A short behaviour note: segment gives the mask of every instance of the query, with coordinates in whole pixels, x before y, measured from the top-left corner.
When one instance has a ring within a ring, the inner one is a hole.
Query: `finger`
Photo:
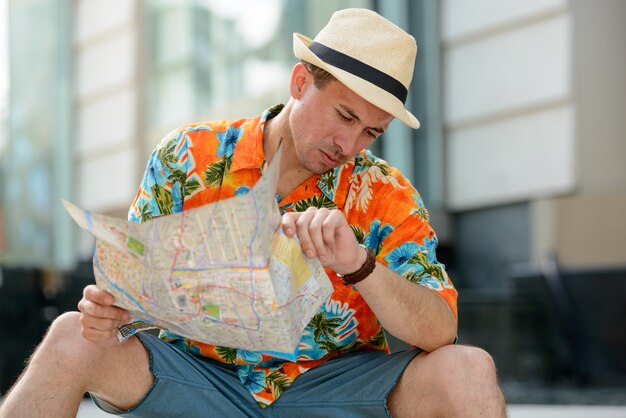
[[[102,331],[111,331],[116,330],[124,323],[118,320],[98,317],[94,317],[87,314],[83,314],[80,318],[80,323],[83,328],[88,328],[97,330]]]
[[[332,251],[336,246],[336,239],[338,230],[343,227],[344,224],[347,224],[345,217],[341,211],[337,210],[331,210],[323,225],[323,234],[325,246]]]
[[[91,342],[101,345],[105,345],[109,346],[118,344],[120,343],[117,337],[117,330],[102,331],[91,328],[82,328],[81,333],[82,337]]]
[[[102,305],[85,298],[78,302],[78,308],[81,313],[95,317],[109,319],[126,322],[130,319],[130,316],[126,310],[118,307],[107,305]]]
[[[325,262],[328,251],[325,241],[324,233],[325,235],[324,226],[331,212],[325,208],[320,208],[315,213],[309,225],[308,231],[317,256],[320,258],[320,261]]]
[[[282,217],[282,225],[284,233],[289,237],[293,236],[296,232],[296,223],[299,218],[303,213],[297,212],[291,212],[289,213],[285,213]]]
[[[109,293],[100,289],[95,285],[89,285],[84,288],[83,294],[84,298],[92,301],[98,304],[103,305],[112,305],[114,302],[114,297]]]
[[[318,209],[310,206],[305,212],[301,213],[300,217],[296,220],[296,233],[300,242],[301,247],[304,253],[310,258],[316,257],[316,253],[315,248],[310,235],[310,225]]]

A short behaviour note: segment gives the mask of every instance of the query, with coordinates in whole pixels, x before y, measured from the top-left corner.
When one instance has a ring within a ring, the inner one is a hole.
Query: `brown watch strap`
[[[358,271],[345,275],[338,275],[342,280],[345,285],[353,285],[363,280],[371,274],[375,268],[376,263],[376,259],[374,254],[372,250],[364,246],[361,246],[367,250],[367,257],[364,263]]]

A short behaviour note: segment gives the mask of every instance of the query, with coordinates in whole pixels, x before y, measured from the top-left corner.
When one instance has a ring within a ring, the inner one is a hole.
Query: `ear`
[[[312,75],[303,63],[299,62],[293,67],[290,82],[290,95],[295,99],[299,99],[312,79]]]

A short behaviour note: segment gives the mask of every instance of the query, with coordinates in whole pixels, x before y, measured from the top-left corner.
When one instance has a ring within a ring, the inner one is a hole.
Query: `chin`
[[[313,167],[311,169],[307,169],[307,171],[308,171],[314,175],[320,175],[331,169]]]
[[[329,170],[323,163],[319,162],[315,162],[308,160],[310,161],[301,162],[301,165],[305,170],[314,175],[318,175],[323,173]]]
[[[320,164],[319,166],[315,167],[314,166],[315,170],[309,170],[312,172],[318,175],[334,169],[344,164],[340,162],[329,166],[328,166],[324,164]]]

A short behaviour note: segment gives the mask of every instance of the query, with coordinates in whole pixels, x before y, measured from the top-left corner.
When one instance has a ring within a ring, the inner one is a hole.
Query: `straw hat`
[[[313,40],[299,33],[294,33],[294,54],[298,58],[324,69],[345,85],[364,99],[394,116],[409,126],[415,128],[420,126],[419,121],[404,106],[412,78],[417,47],[415,39],[403,30],[373,11],[364,9],[345,9],[334,13],[328,23]]]

